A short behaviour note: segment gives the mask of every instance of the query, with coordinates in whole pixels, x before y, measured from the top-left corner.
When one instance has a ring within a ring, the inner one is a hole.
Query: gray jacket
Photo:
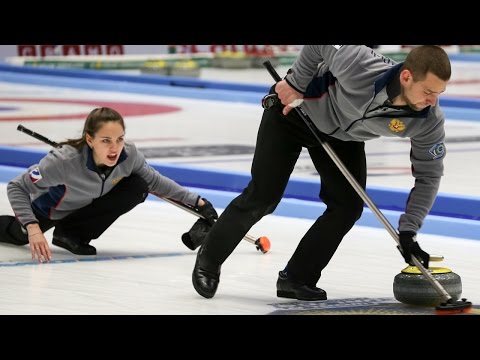
[[[400,218],[399,231],[418,231],[432,206],[440,185],[440,179],[443,174],[443,162],[446,152],[444,141],[444,115],[438,104],[417,112],[403,107],[388,106],[387,84],[397,77],[401,66],[390,59],[376,53],[366,46],[352,45],[305,45],[286,78],[287,82],[298,91],[304,94],[305,101],[302,106],[319,130],[341,140],[350,141],[364,141],[382,136],[410,138],[411,142],[410,157],[415,184],[408,199],[405,212]]]
[[[190,205],[195,205],[199,195],[189,191],[172,180],[162,175],[148,165],[143,154],[139,152],[133,143],[125,142],[125,146],[116,165],[107,177],[98,171],[94,163],[91,149],[86,145],[80,152],[72,146],[64,145],[60,148],[53,149],[37,164],[30,166],[27,171],[10,181],[7,186],[7,192],[10,203],[15,214],[23,226],[37,222],[32,207],[48,219],[58,220],[63,218],[75,211],[90,204],[93,200],[106,194],[123,178],[135,174],[143,178],[149,186],[149,191]]]

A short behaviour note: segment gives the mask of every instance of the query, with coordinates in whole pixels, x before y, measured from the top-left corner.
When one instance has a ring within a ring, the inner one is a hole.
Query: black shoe
[[[198,294],[206,298],[212,298],[215,294],[219,283],[219,279],[221,266],[215,266],[210,263],[202,258],[203,246],[198,252],[196,261],[194,269],[192,275],[192,282],[194,287]]]
[[[96,255],[96,248],[84,242],[82,244],[81,240],[67,237],[63,236],[57,236],[53,235],[52,244],[65,249],[75,254],[80,255]]]
[[[323,300],[327,300],[327,295],[325,291],[317,287],[297,282],[292,279],[288,277],[287,273],[283,271],[280,271],[276,286],[277,288],[277,297],[281,297],[309,301]]]

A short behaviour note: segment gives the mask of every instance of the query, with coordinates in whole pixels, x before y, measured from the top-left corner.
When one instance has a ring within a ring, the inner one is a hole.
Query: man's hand
[[[286,116],[292,109],[302,104],[303,102],[303,94],[299,93],[288,84],[285,80],[280,80],[275,86],[275,91],[278,95],[278,97],[281,101],[281,103],[285,106],[282,113]]]
[[[404,231],[406,232],[400,232],[399,238],[401,249],[399,249],[402,255],[407,263],[413,266],[412,258],[411,260],[412,255],[416,256],[417,258],[422,264],[428,270],[430,255],[422,250],[416,240],[416,234],[413,232]]]
[[[204,198],[200,198],[197,205],[195,208],[197,212],[205,218],[210,225],[213,225],[218,218],[218,215],[215,209],[211,203],[206,199]]]

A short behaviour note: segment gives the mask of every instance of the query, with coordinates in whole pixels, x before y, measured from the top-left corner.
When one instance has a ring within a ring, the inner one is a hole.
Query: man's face
[[[413,110],[418,111],[422,110],[428,106],[434,106],[438,100],[438,96],[446,90],[447,81],[442,80],[436,76],[429,72],[428,72],[426,77],[422,80],[418,81],[414,81],[413,77],[409,70],[404,70],[401,75],[401,80],[402,96],[404,100]]]

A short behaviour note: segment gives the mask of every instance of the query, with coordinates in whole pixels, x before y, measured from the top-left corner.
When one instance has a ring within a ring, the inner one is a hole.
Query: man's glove
[[[181,238],[183,243],[190,249],[193,250],[202,245],[204,242],[209,230],[211,229],[211,225],[206,220],[199,218],[188,232],[184,233]]]
[[[416,241],[416,234],[413,232],[405,231],[399,233],[399,238],[401,249],[399,249],[406,262],[411,265],[414,265],[411,258],[412,255],[416,256],[417,258],[427,270],[429,266],[430,255],[421,249],[419,245]]]
[[[213,225],[218,218],[218,214],[213,206],[207,199],[203,198],[202,199],[205,203],[202,207],[198,206],[198,202],[197,200],[197,205],[195,206],[195,210],[201,215],[204,217],[207,222],[211,225]]]

